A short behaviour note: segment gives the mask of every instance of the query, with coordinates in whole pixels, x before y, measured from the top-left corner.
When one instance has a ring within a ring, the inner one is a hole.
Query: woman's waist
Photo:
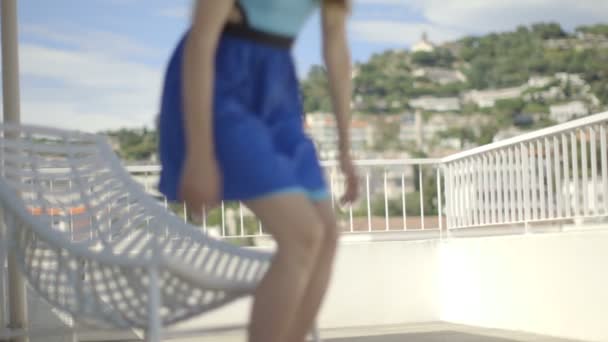
[[[230,22],[225,25],[223,32],[224,36],[242,39],[252,43],[256,43],[264,47],[285,50],[289,51],[293,45],[295,37],[286,36],[268,32],[257,29],[242,23],[232,23]]]

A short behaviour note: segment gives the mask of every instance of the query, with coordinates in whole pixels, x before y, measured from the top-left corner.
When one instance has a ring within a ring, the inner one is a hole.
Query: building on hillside
[[[351,122],[350,128],[351,140],[351,145],[353,158],[360,159],[364,158],[368,151],[372,149],[376,142],[376,126],[371,119],[359,117],[354,117]]]
[[[578,31],[576,34],[577,39],[587,41],[601,41],[608,40],[608,37],[605,36],[601,34],[598,34],[589,32]]]
[[[546,90],[528,93],[523,96],[524,100],[529,101],[551,101],[564,100],[566,99],[566,95],[562,87],[558,86],[554,86]]]
[[[587,106],[584,102],[580,101],[572,101],[572,102],[550,106],[550,118],[555,121],[559,123],[566,122],[573,119],[577,117],[584,116],[589,114],[589,110]]]
[[[399,133],[399,140],[403,146],[408,146],[414,144],[418,147],[421,147],[422,143],[422,116],[420,112],[415,113],[413,112],[408,112],[401,115],[399,125],[400,126]]]
[[[587,98],[593,107],[597,108],[596,109],[600,107],[602,103],[596,95],[592,93],[588,93]]]
[[[423,127],[423,138],[425,143],[429,142],[433,138],[439,134],[439,133],[447,131],[450,127],[454,127],[452,118],[456,115],[441,115],[434,115],[424,122]]]
[[[580,30],[577,34],[578,41],[577,42],[577,48],[582,49],[601,49],[608,48],[608,37],[604,35],[585,32],[580,32]]]
[[[433,52],[436,48],[434,44],[428,39],[428,35],[425,31],[422,35],[421,40],[412,45],[412,49],[411,47],[412,52]]]
[[[335,160],[338,156],[338,138],[336,130],[336,122],[334,116],[329,113],[310,113],[306,115],[305,128],[307,132],[315,144],[320,158],[324,160]]]
[[[500,141],[519,136],[525,133],[526,133],[526,131],[520,128],[513,126],[503,129],[496,133],[496,134],[493,139],[493,142],[497,142]]]
[[[527,89],[527,85],[523,86],[508,88],[485,90],[473,90],[465,93],[463,97],[465,102],[470,102],[475,103],[478,107],[483,108],[488,108],[493,107],[498,100],[513,99],[521,97],[524,91]]]
[[[438,114],[432,116],[425,121],[420,111],[415,113],[406,113],[401,116],[399,139],[403,145],[415,144],[418,149],[428,152],[433,152],[436,148],[447,149],[451,151],[456,151],[461,147],[459,139],[440,137],[440,133],[448,130],[453,127],[459,127],[465,125],[457,114]]]
[[[456,113],[448,114],[437,114],[433,116],[424,123],[424,138],[425,150],[431,157],[441,157],[461,151],[465,149],[469,149],[477,146],[476,140],[482,133],[482,127],[493,124],[493,118],[485,114],[478,114],[464,115]],[[455,129],[465,129],[473,136],[461,137],[453,131]],[[452,130],[453,134],[449,135],[443,134]]]
[[[427,111],[442,112],[455,111],[459,111],[461,108],[460,98],[456,97],[433,97],[428,96],[410,100],[409,105],[414,108]]]
[[[562,72],[560,72],[555,74],[555,78],[559,80],[563,85],[569,83],[573,86],[578,87],[582,87],[588,84],[587,83],[580,74],[573,74]]]
[[[471,148],[476,146],[474,141],[461,141],[459,136],[447,136],[443,134],[455,128],[469,128],[474,136],[480,136],[482,127],[492,123],[493,117],[482,114],[464,115],[457,113],[446,113],[436,114],[425,120],[419,110],[415,113],[405,113],[400,116],[400,123],[399,140],[403,146],[416,146],[417,148],[426,152],[433,157],[440,157],[461,151],[463,149]]]
[[[608,47],[608,38],[602,35],[597,35],[588,33],[584,33],[578,32],[576,39],[571,38],[549,39],[543,42],[544,46],[548,49],[565,50],[578,50],[578,51],[590,49],[602,49]]]
[[[114,152],[118,153],[121,149],[121,145],[119,140],[117,136],[113,135],[109,135],[108,138],[108,139],[110,146]]]
[[[530,77],[527,83],[529,87],[536,88],[542,88],[547,86],[553,82],[554,78],[553,77],[543,76],[533,76],[531,77]]]
[[[560,38],[558,39],[549,39],[544,41],[543,43],[544,47],[548,49],[561,50],[566,50],[573,49],[576,45],[576,41],[573,40],[569,38]]]
[[[360,73],[360,66],[356,64],[352,67],[351,72],[351,79],[355,79]]]
[[[423,68],[419,68],[414,70],[412,74],[413,76],[422,78],[426,78],[433,82],[438,83],[442,85],[453,83],[462,82],[466,82],[467,78],[461,71],[444,68],[428,67]]]
[[[339,152],[337,128],[337,124],[333,114],[325,113],[310,113],[306,115],[305,129],[315,144],[321,160],[336,160],[339,156]],[[354,158],[364,158],[375,143],[376,130],[375,125],[371,119],[360,117],[355,117],[351,122],[350,132],[351,134],[351,151]]]

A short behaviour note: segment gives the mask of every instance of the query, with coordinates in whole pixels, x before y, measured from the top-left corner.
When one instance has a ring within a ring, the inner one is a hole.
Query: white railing
[[[531,225],[608,217],[608,116],[607,112],[456,154],[443,159],[365,160],[356,162],[361,180],[359,202],[346,207],[339,206],[339,196],[343,191],[343,179],[335,162],[324,162],[333,205],[345,233],[356,236],[356,233],[405,232],[410,238],[424,238],[441,237],[443,232],[456,232],[465,228],[480,228],[514,226],[527,228]],[[199,225],[204,230],[219,237],[246,240],[267,235],[259,221],[240,203],[225,203],[197,219],[193,219],[184,204],[170,204],[156,189],[161,167],[155,165],[126,167],[132,176],[142,184],[147,192],[156,197],[186,221]],[[76,239],[87,239],[87,234],[78,228],[78,209],[57,215],[75,215],[75,220],[60,220]],[[128,198],[114,205],[129,205]],[[59,180],[56,186],[72,186]],[[384,235],[388,240],[395,235]]]
[[[380,232],[439,232],[445,225],[442,215],[442,202],[439,190],[440,183],[439,176],[440,161],[435,159],[410,159],[406,160],[368,160],[356,161],[361,181],[360,192],[360,200],[352,205],[342,207],[339,203],[339,197],[343,190],[343,180],[336,162],[322,162],[327,176],[332,202],[345,233]],[[127,169],[135,179],[142,183],[146,191],[163,201],[166,207],[171,208],[186,221],[200,225],[205,230],[225,238],[253,238],[267,235],[262,226],[241,203],[222,203],[220,207],[196,219],[191,218],[184,204],[171,204],[156,190],[160,169],[159,165],[148,166],[128,166]]]
[[[529,225],[608,217],[608,112],[606,112],[473,149],[441,159],[367,160],[356,162],[361,178],[361,201],[343,209],[338,204],[338,196],[343,190],[341,177],[335,162],[324,162],[334,206],[346,233],[371,232],[439,232],[478,227],[523,226],[527,228]],[[247,238],[265,235],[263,228],[243,206],[223,203],[220,209],[206,215],[199,223],[206,230],[213,229],[220,236],[227,238]],[[154,189],[161,168],[157,166],[131,166],[127,169],[144,184],[145,189],[162,198]],[[187,220],[188,215],[185,206],[176,210]]]
[[[447,225],[449,229],[496,226],[540,224],[608,216],[608,153],[607,148],[608,116],[607,112],[527,134],[453,155],[442,160],[442,170],[445,181]]]

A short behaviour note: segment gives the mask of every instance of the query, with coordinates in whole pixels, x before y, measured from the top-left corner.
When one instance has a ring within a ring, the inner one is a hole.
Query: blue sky
[[[22,116],[25,122],[95,131],[101,129],[151,125],[157,109],[164,66],[175,43],[188,25],[190,0],[19,0],[22,89]],[[608,0],[513,0],[506,2],[499,0],[355,0],[353,12],[349,25],[349,32],[353,58],[359,61],[365,60],[372,54],[390,48],[406,48],[419,39],[423,31],[428,32],[431,39],[437,42],[449,41],[467,34],[479,34],[512,29],[518,25],[541,21],[557,21],[569,29],[578,25],[596,23],[608,19]],[[308,23],[297,42],[294,53],[300,75],[304,75],[311,64],[320,63],[320,42],[319,19],[316,15]]]

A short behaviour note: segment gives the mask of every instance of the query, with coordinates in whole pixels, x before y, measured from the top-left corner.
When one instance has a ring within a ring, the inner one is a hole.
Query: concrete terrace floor
[[[330,342],[581,342],[578,341],[518,332],[479,328],[440,322],[430,323],[413,324],[390,326],[338,329],[325,330],[321,332],[323,341]],[[243,332],[186,338],[165,339],[168,342],[245,342],[246,338]]]

